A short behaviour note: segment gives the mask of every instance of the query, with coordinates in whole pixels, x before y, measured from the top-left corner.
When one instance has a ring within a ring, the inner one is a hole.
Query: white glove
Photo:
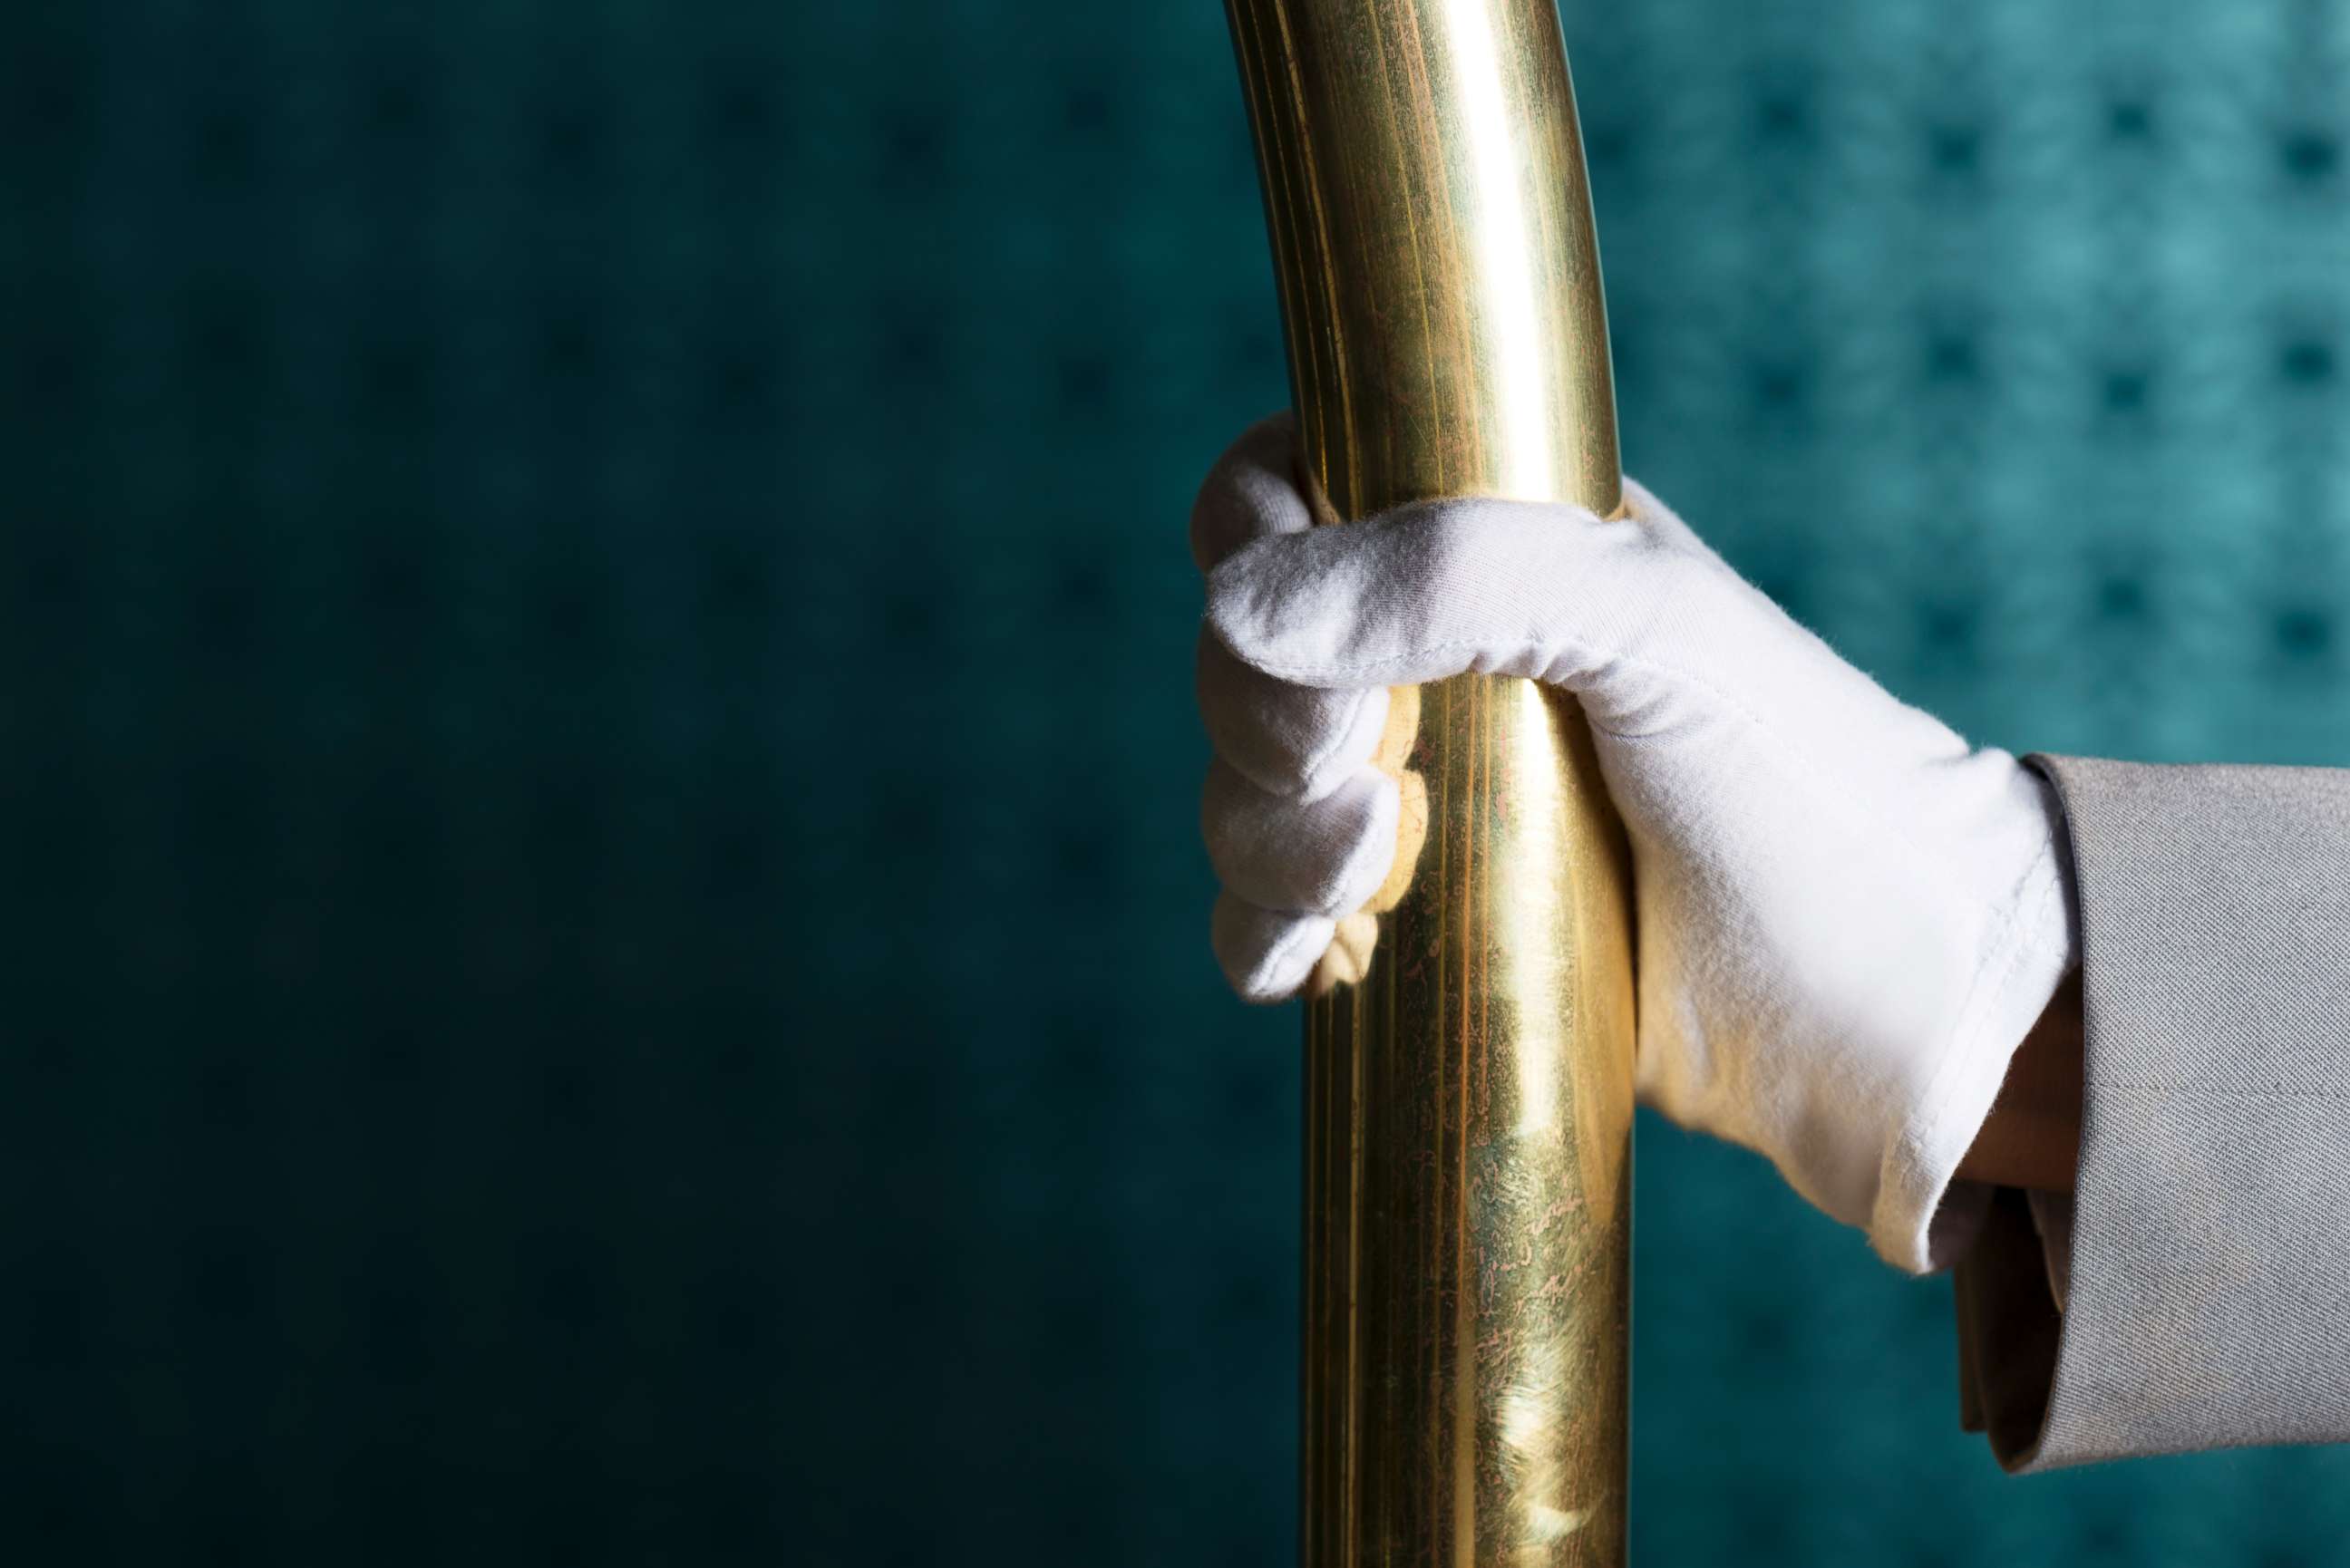
[[[1835,1218],[1864,1228],[1887,1261],[1916,1272],[1943,1265],[1960,1251],[1987,1195],[1951,1179],[1993,1103],[2010,1059],[2071,965],[2074,943],[2052,791],[2006,752],[1971,749],[1945,725],[1888,695],[1731,570],[1653,495],[1627,483],[1628,518],[1607,522],[1575,507],[1481,499],[1420,504],[1342,526],[1315,528],[1293,477],[1291,427],[1280,418],[1246,433],[1211,473],[1193,514],[1193,552],[1209,576],[1198,693],[1215,753],[1202,821],[1223,891],[1214,917],[1214,947],[1234,987],[1253,1001],[1293,994],[1392,866],[1399,810],[1395,778],[1371,766],[1390,686],[1474,670],[1532,677],[1576,692],[1635,854],[1640,1097],[1674,1119],[1762,1152],[1802,1195]]]

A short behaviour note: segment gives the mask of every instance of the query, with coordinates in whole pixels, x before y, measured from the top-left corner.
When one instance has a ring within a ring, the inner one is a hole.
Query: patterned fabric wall
[[[1087,5],[17,0],[0,15],[0,862],[1,1557],[26,1563],[1284,1563],[1293,1550],[1295,1018],[1229,1003],[1207,958],[1183,507],[1222,440],[1284,394],[1246,128],[1216,5]],[[2349,763],[2348,6],[2325,2],[1649,0],[1566,14],[1594,160],[1630,463],[1768,588],[1897,691],[1997,743],[2149,757]],[[2331,1562],[2350,1550],[2350,1455],[2321,1450],[2184,1458],[2015,1483],[1957,1429],[1947,1284],[1895,1278],[1747,1157],[1642,1123],[1636,1482],[1639,1563],[2183,1563]]]

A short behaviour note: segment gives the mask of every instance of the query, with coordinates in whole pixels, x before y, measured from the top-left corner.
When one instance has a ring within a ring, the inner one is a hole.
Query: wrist
[[[1961,1180],[2066,1193],[2073,1189],[2078,1153],[2083,1092],[2085,1026],[2080,974],[2077,970],[2068,976],[2015,1054],[1991,1111],[1958,1169]]]

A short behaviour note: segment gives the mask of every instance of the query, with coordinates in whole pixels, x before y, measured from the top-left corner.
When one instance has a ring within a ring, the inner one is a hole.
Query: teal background
[[[0,1551],[18,1563],[1282,1564],[1292,1555],[1297,1022],[1229,1002],[1207,956],[1185,504],[1222,441],[1285,396],[1253,161],[1216,5],[16,2],[0,23]],[[2340,4],[1648,0],[1568,8],[1617,333],[1627,460],[1758,580],[1891,687],[1990,742],[2149,758],[2348,762],[2344,105],[2350,17]],[[1947,1283],[1897,1278],[1741,1152],[1641,1124],[1635,1477],[1639,1563],[2292,1564],[2350,1560],[2350,1459],[2324,1450],[2190,1457],[2015,1482],[1957,1427]]]

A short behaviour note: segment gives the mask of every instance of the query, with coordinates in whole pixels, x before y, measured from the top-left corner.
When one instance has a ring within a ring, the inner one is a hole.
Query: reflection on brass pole
[[[1471,675],[1426,687],[1409,763],[1430,786],[1430,829],[1404,901],[1382,918],[1368,977],[1309,1007],[1307,1034],[1302,1555],[1308,1568],[1620,1563],[1625,1550],[1632,1001],[1627,859],[1574,704],[1530,682]],[[1621,504],[1611,378],[1594,232],[1568,72],[1553,0],[1227,0],[1259,156],[1305,466],[1339,519],[1432,496],[1471,493],[1572,501],[1607,514]]]

